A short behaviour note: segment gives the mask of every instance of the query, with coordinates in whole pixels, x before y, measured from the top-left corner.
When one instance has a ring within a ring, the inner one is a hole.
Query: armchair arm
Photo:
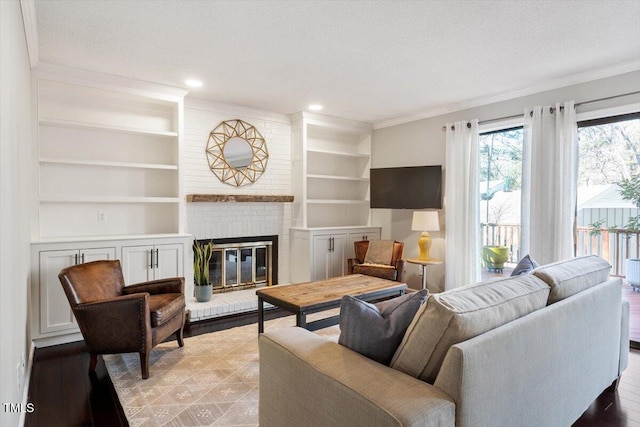
[[[359,260],[356,258],[349,258],[347,259],[348,265],[348,271],[347,269],[348,274],[353,274],[353,269],[355,265],[361,264],[360,260]]]
[[[139,293],[88,303],[78,304],[73,311],[87,346],[92,353],[108,353],[137,352],[144,351],[151,346],[152,340],[148,293]]]
[[[184,294],[184,277],[174,277],[172,278],[167,278],[151,281],[134,284],[124,287],[123,292],[125,295],[137,293],[161,294],[164,293],[180,293]]]
[[[399,259],[401,260],[396,261],[395,267],[397,271],[397,275],[396,280],[399,282],[404,282],[404,278],[405,268],[406,263],[404,259]]]
[[[378,363],[325,338],[301,328],[286,328],[262,334],[259,338],[260,364],[259,386],[260,390],[259,423],[261,427],[281,427],[302,425],[316,427],[332,425],[365,426],[455,426],[455,405],[451,398],[438,388],[404,373]]]

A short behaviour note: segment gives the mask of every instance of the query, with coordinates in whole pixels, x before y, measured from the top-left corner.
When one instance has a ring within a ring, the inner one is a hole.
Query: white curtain
[[[449,289],[464,285],[475,283],[481,280],[480,253],[479,179],[478,119],[470,122],[464,121],[446,124],[446,184],[445,188],[446,228],[446,244],[445,289]]]
[[[574,101],[553,106],[537,107],[525,110],[525,125],[524,130],[521,233],[521,256],[529,254],[539,265],[574,257],[574,231],[578,158],[577,143],[577,128]]]

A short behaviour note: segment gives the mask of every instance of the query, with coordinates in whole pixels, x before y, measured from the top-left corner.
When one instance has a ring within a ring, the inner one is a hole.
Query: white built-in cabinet
[[[32,314],[31,319],[32,337],[39,346],[43,346],[78,340],[82,338],[58,277],[59,271],[69,266],[97,260],[120,260],[126,285],[157,279],[190,275],[191,268],[184,269],[185,264],[190,266],[192,235],[176,235],[171,236],[124,239],[86,240],[40,243],[32,244],[31,295]]]
[[[344,227],[340,228],[309,229],[295,228],[290,229],[291,243],[291,276],[294,283],[322,280],[347,274],[347,260],[354,257],[354,242],[362,240],[379,240],[381,231],[379,227]]]
[[[82,339],[57,276],[63,267],[101,259],[117,259],[121,261],[126,285],[166,277],[183,276],[188,284],[192,279],[192,236],[184,234],[186,209],[182,186],[181,154],[184,90],[130,80],[114,76],[65,69],[39,64],[33,74],[35,124],[32,233],[31,312],[32,338],[41,346]]]
[[[370,226],[369,178],[372,126],[367,123],[346,120],[304,112],[292,115],[292,187],[295,198],[292,206],[291,253],[291,277],[293,282],[316,281],[347,274],[347,260],[354,256],[354,241],[380,239],[380,228]]]

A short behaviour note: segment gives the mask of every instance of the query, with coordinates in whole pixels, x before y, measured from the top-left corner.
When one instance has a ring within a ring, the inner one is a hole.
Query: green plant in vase
[[[212,291],[212,285],[209,279],[209,263],[213,253],[213,244],[210,242],[204,245],[195,241],[193,246],[194,258],[194,289],[196,300],[199,302],[206,302],[211,299]]]

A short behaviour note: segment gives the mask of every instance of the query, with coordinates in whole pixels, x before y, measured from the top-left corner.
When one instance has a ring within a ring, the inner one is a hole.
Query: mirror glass
[[[253,151],[249,142],[242,138],[238,137],[232,137],[224,144],[223,155],[228,165],[234,168],[245,168],[249,166],[253,157]]]

